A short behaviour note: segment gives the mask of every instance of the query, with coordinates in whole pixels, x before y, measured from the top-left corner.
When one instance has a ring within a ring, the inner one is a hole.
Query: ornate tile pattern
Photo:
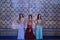
[[[60,11],[60,0],[0,0],[0,28],[11,28],[12,26],[13,21],[15,21],[18,17],[19,13],[23,13],[25,16],[26,17],[28,16],[26,15],[32,14],[33,16],[33,17],[37,15],[39,12],[41,15],[43,19],[44,17],[44,23],[45,21],[44,28],[48,28],[46,29],[51,28],[60,28],[60,20],[59,22],[60,18],[60,13],[59,15]]]

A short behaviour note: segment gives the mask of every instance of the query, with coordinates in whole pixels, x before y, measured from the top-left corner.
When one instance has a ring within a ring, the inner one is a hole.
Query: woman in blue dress
[[[40,14],[38,14],[36,21],[35,19],[36,23],[36,40],[40,40],[44,38],[43,37],[42,31],[43,25],[42,26],[43,22],[43,21]]]
[[[19,14],[19,18],[18,23],[19,23],[18,28],[18,35],[17,39],[20,40],[24,40],[24,35],[25,31],[24,33],[25,28],[24,30],[25,26],[25,20],[23,14]]]

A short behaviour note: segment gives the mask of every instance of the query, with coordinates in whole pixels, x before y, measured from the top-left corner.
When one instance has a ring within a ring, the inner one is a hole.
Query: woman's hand
[[[36,20],[35,18],[34,23],[37,24],[37,19]]]
[[[31,29],[29,29],[29,32],[31,32]]]

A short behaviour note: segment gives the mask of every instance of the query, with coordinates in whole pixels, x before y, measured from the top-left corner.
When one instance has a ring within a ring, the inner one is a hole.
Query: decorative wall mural
[[[18,19],[18,15],[21,13],[23,13],[25,15],[26,19],[30,13],[31,15],[32,13],[33,17],[37,16],[38,13],[40,13],[42,17],[43,19],[44,17],[44,21],[45,23],[43,28],[45,29],[42,29],[46,31],[50,30],[55,31],[53,32],[60,30],[56,28],[60,28],[60,20],[59,22],[60,18],[60,13],[59,15],[60,11],[60,0],[0,0],[0,28],[10,28],[8,29],[12,28],[11,29],[13,28],[12,24],[13,26],[14,21]],[[45,33],[44,33],[44,34],[48,35]],[[53,34],[54,33],[50,34],[53,35]],[[48,32],[47,31],[47,33],[48,33]]]

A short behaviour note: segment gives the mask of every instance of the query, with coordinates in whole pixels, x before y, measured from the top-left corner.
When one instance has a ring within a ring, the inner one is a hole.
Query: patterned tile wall
[[[13,26],[12,25],[14,21],[18,18],[19,13],[23,13],[25,16],[26,17],[28,16],[26,15],[32,14],[33,16],[33,17],[37,15],[39,12],[41,15],[43,19],[44,17],[44,23],[45,21],[44,28],[50,29],[48,28],[60,28],[60,20],[59,22],[60,18],[60,13],[59,15],[60,11],[60,0],[0,0],[0,28],[12,28]]]

